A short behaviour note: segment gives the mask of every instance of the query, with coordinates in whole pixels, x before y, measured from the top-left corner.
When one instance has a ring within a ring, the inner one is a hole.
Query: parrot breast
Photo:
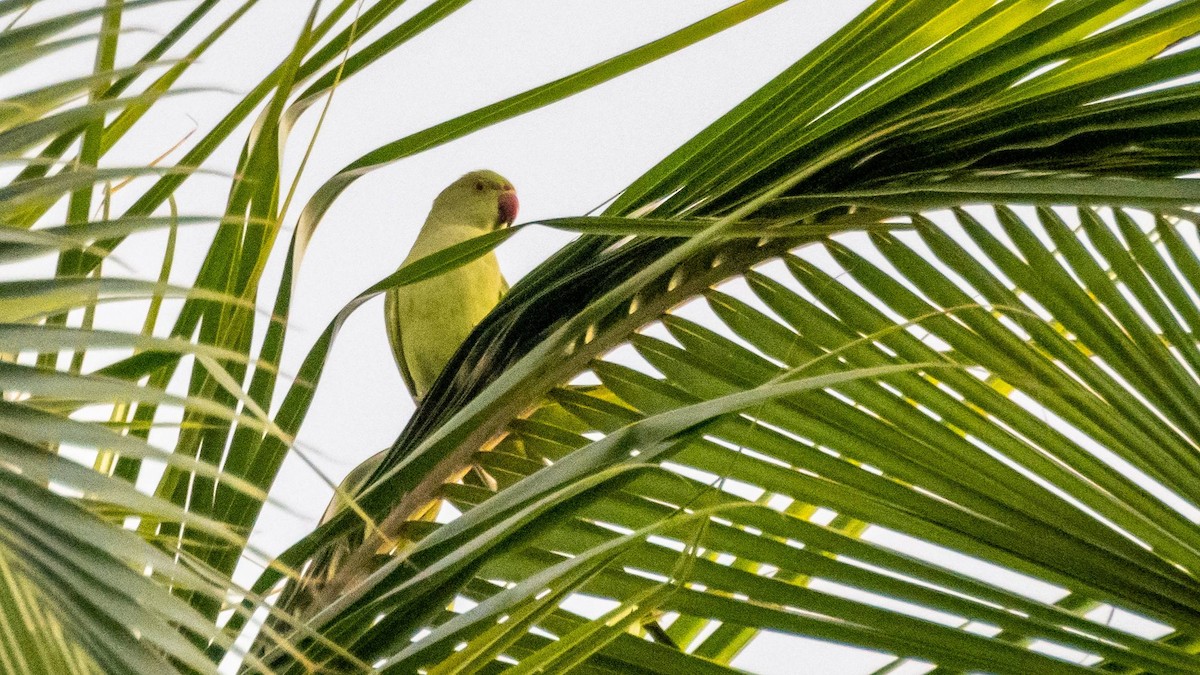
[[[403,326],[403,355],[415,386],[414,397],[421,399],[458,348],[474,328],[494,307],[503,287],[503,282],[495,254],[488,254],[462,267],[428,280],[395,290],[400,316],[405,318]]]

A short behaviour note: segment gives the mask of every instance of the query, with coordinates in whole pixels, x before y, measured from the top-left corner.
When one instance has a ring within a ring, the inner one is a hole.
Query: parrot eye
[[[484,189],[484,185],[482,181],[477,181],[474,186],[475,190],[478,191],[483,191]]]

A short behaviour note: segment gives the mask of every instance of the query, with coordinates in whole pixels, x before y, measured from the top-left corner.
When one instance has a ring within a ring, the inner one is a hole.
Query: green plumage
[[[507,288],[494,253],[489,253],[465,265],[437,277],[389,291],[386,296],[385,319],[394,357],[411,395],[419,402],[457,349],[472,330],[495,306]],[[439,194],[405,262],[410,262],[510,224],[516,213],[516,200],[511,183],[492,171],[474,171],[457,180]]]
[[[491,310],[509,287],[501,274],[495,254],[489,253],[466,265],[433,278],[389,291],[385,299],[385,322],[395,361],[411,395],[419,403],[451,357],[473,329]],[[494,171],[480,170],[464,175],[442,191],[434,201],[430,212],[403,265],[472,238],[511,224],[516,215],[517,200],[511,183]],[[355,495],[359,493],[385,454],[380,452],[363,462],[346,476],[340,487],[345,494]],[[335,495],[322,520],[328,520],[345,506],[344,500]]]

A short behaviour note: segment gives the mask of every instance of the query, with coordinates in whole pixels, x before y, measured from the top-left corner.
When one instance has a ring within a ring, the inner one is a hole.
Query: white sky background
[[[372,173],[351,186],[325,215],[300,271],[282,370],[293,374],[325,325],[356,294],[396,269],[405,256],[435,194],[469,169],[493,168],[514,182],[522,204],[518,222],[587,213],[823,40],[868,4],[867,0],[793,0],[727,32],[595,89]],[[735,3],[725,0],[477,0],[338,88],[285,224],[285,238],[311,193],[340,168],[380,145],[577,70],[661,36]],[[334,481],[394,440],[414,409],[393,363],[383,325],[380,299],[360,309],[340,332],[298,442]],[[311,4],[301,0],[263,0],[177,83],[181,87],[217,87],[235,92],[205,92],[166,99],[105,158],[106,166],[145,165],[199,126],[184,148],[195,142],[291,48]],[[271,495],[288,509],[267,506],[251,539],[252,545],[273,556],[313,528],[333,491],[294,455],[286,461]],[[759,673],[869,673],[889,662],[890,656],[785,636],[765,635],[748,648],[734,665]],[[531,227],[498,249],[501,266],[510,281],[518,279],[574,235]],[[131,62],[197,3],[181,0],[131,13],[125,27],[149,29],[123,37],[117,64]],[[182,214],[220,215],[229,192],[229,176],[196,176],[176,193]],[[166,235],[155,233],[133,237],[114,255],[144,278],[156,278]],[[172,282],[190,286],[211,238],[212,226],[181,230]],[[322,108],[320,103],[309,110],[292,131],[285,155],[286,176],[293,175]],[[91,72],[92,50],[84,47],[44,61],[39,71],[49,77]],[[249,128],[245,123],[206,164],[209,169],[231,172]],[[98,312],[97,327],[131,328],[131,315],[140,326],[142,307],[113,305]],[[25,22],[37,16],[95,4],[95,0],[43,0]],[[385,25],[364,36],[361,46],[430,3],[412,0]],[[26,70],[19,79],[0,76],[0,91],[18,92],[38,84]],[[229,0],[192,34],[204,35],[240,3]],[[264,278],[277,279],[287,241],[280,241]],[[173,448],[173,432],[161,429],[151,437],[158,446]],[[274,300],[271,284],[263,284],[259,305],[268,313]],[[243,565],[236,580],[249,585],[260,569]],[[128,191],[117,195],[117,214],[136,195]],[[39,271],[52,270],[53,261],[42,261]],[[160,334],[174,316],[160,318]]]

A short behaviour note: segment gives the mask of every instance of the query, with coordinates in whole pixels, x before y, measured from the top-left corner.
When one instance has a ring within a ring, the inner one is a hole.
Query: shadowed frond
[[[629,187],[605,213],[646,224],[676,219],[708,222],[689,237],[584,236],[518,283],[457,354],[356,500],[363,513],[345,510],[279,559],[293,569],[322,565],[322,548],[348,539],[357,548],[311,586],[307,624],[367,661],[400,670],[555,669],[567,652],[544,639],[604,635],[571,665],[606,671],[642,626],[664,616],[666,638],[639,647],[683,661],[639,666],[650,673],[729,664],[762,630],[812,636],[961,670],[997,672],[1192,672],[1197,596],[1193,410],[1196,388],[1193,214],[1200,156],[1192,151],[1195,57],[1187,41],[1200,30],[1200,4],[1184,2],[1142,13],[1140,2],[880,2]],[[578,593],[610,599],[615,612],[587,625],[575,618],[551,631],[562,601]],[[1159,627],[1153,636],[1108,625],[1099,609],[1146,617]],[[752,222],[788,229],[750,240],[727,237]],[[1009,570],[1046,594],[1017,590],[989,570]],[[299,637],[291,646],[319,662],[337,658]],[[276,648],[266,663],[287,671],[289,654]],[[438,509],[458,516],[441,525],[428,522]],[[971,204],[995,204],[981,216]]]

